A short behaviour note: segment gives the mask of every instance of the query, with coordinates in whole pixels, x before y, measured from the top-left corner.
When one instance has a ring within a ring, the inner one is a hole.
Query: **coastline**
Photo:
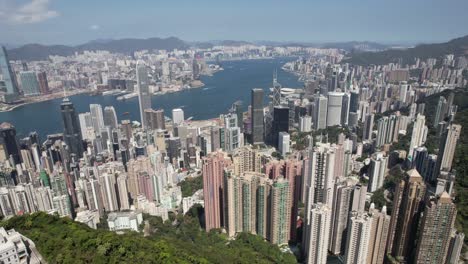
[[[70,96],[78,95],[79,94],[89,93],[93,92],[89,89],[80,89],[78,90],[74,90],[66,94],[66,95],[61,92],[45,95],[45,97],[33,97],[34,100],[29,101],[9,106],[10,107],[2,108],[0,109],[0,113],[6,112],[10,112],[20,107],[27,105],[58,99],[63,98]]]
[[[6,108],[0,108],[0,113],[14,111],[14,110],[23,106],[53,100],[76,95],[88,93],[89,94],[93,93],[93,90],[89,89],[81,89],[77,90],[74,90],[70,92],[69,91],[66,95],[61,92],[46,95],[45,97],[33,97],[33,100],[24,102],[17,104],[5,107]],[[169,90],[162,92],[158,92],[151,95],[157,96],[172,93],[182,92],[186,90],[201,88],[205,86],[204,82],[200,82],[188,88],[177,90]]]

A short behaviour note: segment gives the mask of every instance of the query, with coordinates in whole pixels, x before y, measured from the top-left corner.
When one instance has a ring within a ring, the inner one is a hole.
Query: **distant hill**
[[[174,37],[170,37],[168,38],[131,39],[107,40],[100,40],[88,42],[88,43],[76,46],[52,45],[28,44],[18,48],[11,49],[8,51],[10,60],[23,60],[27,61],[36,60],[45,60],[51,55],[69,56],[77,52],[81,52],[85,50],[106,50],[111,52],[115,52],[129,54],[139,50],[166,49],[166,50],[181,49],[185,49],[190,46],[184,41]]]
[[[358,65],[367,65],[376,64],[374,65],[385,64],[395,62],[400,58],[403,59],[403,64],[408,64],[413,62],[414,58],[419,58],[424,59],[432,57],[437,58],[447,54],[455,54],[456,56],[463,55],[468,56],[468,35],[463,37],[457,38],[444,43],[430,44],[423,44],[407,49],[393,49],[377,52],[353,52],[350,57],[343,61]]]
[[[388,49],[389,47],[388,45],[367,41],[352,41],[348,42],[345,42],[327,43],[321,46],[324,48],[331,48],[342,49],[348,51],[379,51]]]

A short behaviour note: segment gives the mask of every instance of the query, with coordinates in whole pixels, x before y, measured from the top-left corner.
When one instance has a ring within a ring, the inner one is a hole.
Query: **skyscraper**
[[[433,177],[440,175],[440,171],[451,171],[453,160],[458,139],[459,139],[461,131],[461,126],[457,124],[451,124],[444,133],[441,138],[439,148],[439,152],[437,156],[437,161],[435,174]],[[434,178],[431,180],[435,180]]]
[[[331,222],[331,209],[327,205],[320,203],[313,205],[309,214],[310,216],[306,221],[304,245],[306,258],[306,262],[309,264],[323,264],[327,263],[327,259],[328,251],[327,253],[328,246]]]
[[[226,173],[224,177],[224,188],[223,207],[225,211],[224,216],[224,225],[229,236],[233,237],[237,232],[246,232],[258,234],[266,239],[270,239],[270,233],[268,229],[269,225],[269,200],[271,189],[271,180],[261,173],[251,172],[245,172],[237,175],[231,171]]]
[[[372,220],[367,213],[354,211],[350,213],[348,227],[346,248],[344,256],[344,263],[350,264],[359,263],[366,263],[367,259],[369,245],[370,235]]]
[[[84,150],[82,140],[81,130],[77,115],[73,104],[68,98],[64,98],[61,107],[62,122],[64,129],[64,140],[68,147],[70,152],[74,154],[78,157],[82,157]]]
[[[307,116],[300,117],[299,127],[299,131],[302,132],[310,132],[312,128],[312,118],[313,117],[305,115]]]
[[[104,126],[107,126],[112,128],[113,129],[118,128],[118,122],[116,112],[113,106],[106,106],[104,109],[103,117],[104,119]]]
[[[19,91],[17,81],[14,73],[9,62],[8,55],[5,47],[2,46],[0,49],[0,72],[2,73],[3,77],[3,81],[5,82],[6,88],[6,101],[9,102],[13,101],[17,98]]]
[[[420,233],[416,250],[416,256],[415,263],[446,263],[446,260],[451,238],[451,232],[454,226],[457,212],[455,205],[447,192],[443,192],[439,197],[431,199],[427,202],[421,222]]]
[[[99,176],[99,184],[101,188],[101,190],[102,198],[105,210],[110,212],[119,210],[118,209],[118,199],[116,191],[116,176],[112,173],[103,173],[103,174]]]
[[[23,72],[20,72],[20,77],[22,89],[25,96],[35,96],[40,94],[40,87],[35,72],[31,71],[27,71]]]
[[[433,122],[433,125],[436,129],[437,127],[441,121],[443,121],[447,112],[448,108],[448,104],[446,99],[442,96],[440,96],[439,99],[437,106],[436,111]]]
[[[342,124],[341,120],[343,103],[343,98],[345,94],[340,92],[329,92],[328,95],[327,117],[327,127],[328,127]]]
[[[310,201],[307,201],[309,207],[315,203],[320,203],[327,204],[331,210],[333,201],[334,181],[335,153],[333,148],[328,144],[320,143],[313,149],[309,155],[309,161],[308,169],[304,176],[304,187],[310,195]]]
[[[327,109],[328,101],[327,97],[326,97],[322,95],[318,95],[314,97],[314,103],[315,105],[313,115],[313,123],[314,129],[318,130],[321,129],[325,129],[327,125]]]
[[[370,163],[369,174],[369,192],[373,192],[382,187],[387,173],[388,159],[388,158],[384,156],[385,152],[377,152],[372,155]]]
[[[404,261],[409,261],[410,258],[415,246],[417,226],[418,226],[420,213],[422,212],[426,187],[421,175],[414,169],[413,169],[406,172],[406,178],[397,185],[394,196],[394,204],[391,218],[389,236],[387,247],[387,252],[390,252],[397,260]]]
[[[252,132],[251,136],[252,138],[252,142],[254,145],[259,144],[264,144],[264,116],[263,101],[264,93],[263,89],[256,88],[251,90],[251,122]]]
[[[423,115],[418,114],[415,121],[414,122],[411,140],[410,145],[408,152],[408,158],[411,162],[413,159],[413,155],[414,149],[420,146],[425,142],[427,135],[427,128],[425,125],[425,116]]]
[[[123,173],[117,177],[117,186],[118,194],[119,206],[120,210],[129,210],[130,208],[129,195],[127,185],[127,175]]]
[[[50,93],[47,77],[47,76],[46,72],[39,72],[37,75],[38,80],[41,94],[46,94]]]
[[[224,168],[227,161],[226,161],[222,152],[215,152],[203,159],[202,171],[204,199],[205,215],[205,222],[206,230],[208,231],[215,228],[220,228],[223,223],[222,204],[223,206],[223,186]]]
[[[456,232],[456,230],[452,230],[451,240],[447,254],[446,263],[449,264],[455,263],[459,263],[460,255],[461,255],[461,251],[464,245],[464,241],[465,235],[464,233]]]
[[[183,122],[185,120],[184,116],[184,112],[181,108],[177,108],[172,110],[172,119],[174,124],[179,124]]]
[[[346,242],[346,231],[348,223],[348,216],[350,211],[350,206],[351,196],[353,191],[353,187],[350,182],[345,180],[336,183],[335,186],[333,203],[331,220],[332,222],[331,227],[329,247],[330,252],[336,255],[343,254]]]
[[[99,104],[90,104],[90,111],[92,123],[94,129],[97,135],[98,134],[99,134],[102,128],[104,128],[104,120],[102,106]]]
[[[136,65],[136,70],[137,86],[138,96],[140,111],[140,119],[142,123],[142,127],[146,130],[147,126],[144,114],[144,110],[147,109],[151,108],[151,96],[149,92],[149,83],[148,74],[146,66],[143,61],[138,61]]]
[[[0,123],[0,161],[4,161],[9,160],[13,161],[14,164],[10,164],[13,166],[21,163],[20,152],[18,142],[16,136],[16,130],[14,126],[6,122]]]
[[[278,149],[281,154],[283,157],[287,155],[286,154],[290,152],[290,135],[286,132],[281,132],[279,133],[278,144]]]
[[[289,182],[286,179],[280,178],[272,185],[271,191],[271,221],[270,225],[271,229],[271,233],[270,242],[274,244],[287,244],[290,237],[291,211],[291,198],[292,194],[290,192]]]
[[[394,134],[399,132],[397,128],[396,130],[397,123],[397,119],[395,115],[391,115],[390,117],[385,116],[378,120],[377,125],[377,130],[376,147],[380,147],[386,144],[392,143],[394,140]]]
[[[369,211],[371,218],[371,223],[369,245],[368,250],[367,261],[364,263],[373,264],[380,264],[384,262],[386,243],[387,245],[388,236],[390,221],[390,217],[387,213],[386,206],[383,206],[381,212],[379,212],[374,208],[374,204],[371,204]]]
[[[156,129],[162,129],[162,130],[166,129],[165,122],[165,118],[164,111],[163,109],[160,109],[156,110],[156,123],[155,125]]]
[[[369,114],[371,115],[367,115],[366,118],[365,124],[363,128],[363,141],[368,141],[372,139],[372,134],[374,123],[374,114]]]
[[[289,132],[289,107],[277,106],[273,109],[274,113],[272,128],[272,134],[273,144],[278,147],[278,141],[279,133],[282,132]]]

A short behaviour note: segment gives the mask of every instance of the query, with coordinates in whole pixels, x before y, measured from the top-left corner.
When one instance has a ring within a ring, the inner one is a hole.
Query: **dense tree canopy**
[[[214,231],[207,233],[201,229],[198,219],[200,208],[195,206],[186,216],[178,215],[170,221],[162,222],[161,218],[145,216],[148,221],[150,228],[149,236],[144,237],[142,233],[130,232],[120,235],[110,231],[102,230],[94,230],[83,224],[75,222],[67,218],[49,215],[43,212],[27,215],[14,217],[1,223],[7,229],[13,228],[34,241],[38,250],[49,263],[295,263],[294,255],[287,253],[282,253],[277,246],[269,244],[260,237],[248,234],[240,234],[236,240],[228,240],[225,235]]]

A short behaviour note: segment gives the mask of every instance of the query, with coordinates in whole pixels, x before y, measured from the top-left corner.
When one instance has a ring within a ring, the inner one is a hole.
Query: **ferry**
[[[131,93],[129,94],[128,94],[117,97],[117,100],[121,101],[124,100],[130,99],[134,97],[136,97],[139,95],[136,93]]]

